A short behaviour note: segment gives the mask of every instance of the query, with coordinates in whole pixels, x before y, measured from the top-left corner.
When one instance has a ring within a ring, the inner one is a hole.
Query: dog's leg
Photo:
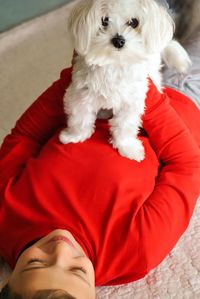
[[[113,144],[113,147],[118,149],[119,153],[123,156],[133,160],[135,160],[139,162],[143,160],[145,155],[144,154],[144,148],[141,141],[137,137],[139,129],[141,125],[141,118],[140,116],[135,114],[135,111],[131,111],[131,107],[130,109],[122,110],[116,114],[114,116],[110,121],[112,137],[111,143]]]
[[[82,142],[87,139],[93,134],[94,130],[94,124],[96,117],[97,116],[91,113],[90,115],[87,110],[85,110],[85,113],[78,115],[72,116],[72,115],[68,117],[68,125],[66,129],[62,130],[59,136],[59,139],[63,144],[72,143]],[[87,118],[85,121],[85,117]]]
[[[71,93],[70,101],[66,96],[65,103],[65,110],[67,114],[67,128],[61,131],[59,138],[62,144],[73,143],[82,142],[87,139],[93,134],[94,130],[94,125],[96,118],[96,112],[92,105],[89,105],[87,95],[84,96],[86,97],[80,97],[80,94],[75,94],[74,92],[73,97]]]

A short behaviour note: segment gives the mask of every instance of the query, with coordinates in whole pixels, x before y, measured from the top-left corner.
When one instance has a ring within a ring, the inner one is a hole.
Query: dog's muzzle
[[[122,36],[118,34],[116,34],[111,40],[111,41],[114,46],[114,47],[119,49],[123,47],[124,47],[125,43],[125,38]]]

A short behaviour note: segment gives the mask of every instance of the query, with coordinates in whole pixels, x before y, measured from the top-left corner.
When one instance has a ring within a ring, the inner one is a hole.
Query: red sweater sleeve
[[[57,129],[65,123],[65,118],[63,106],[63,99],[65,91],[71,80],[71,68],[62,71],[59,80],[53,83],[27,110],[16,123],[16,125],[5,139],[0,150],[0,184],[4,181],[13,176],[16,176],[26,163],[28,159],[37,155],[43,145],[55,131]]]
[[[189,130],[175,111],[170,104],[167,96],[158,92],[155,86],[151,84],[146,103],[147,107],[143,120],[143,126],[149,137],[150,142],[162,164],[159,174],[156,180],[154,190],[141,208],[137,216],[137,222],[141,235],[142,245],[146,259],[147,272],[161,262],[166,255],[171,251],[188,225],[198,197],[200,192],[200,149]]]

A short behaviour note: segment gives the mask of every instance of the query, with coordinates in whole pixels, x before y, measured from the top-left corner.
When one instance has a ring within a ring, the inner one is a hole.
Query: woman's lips
[[[54,242],[61,241],[62,241],[66,243],[72,247],[75,248],[74,244],[71,242],[72,241],[67,238],[68,237],[62,236],[56,236],[52,238],[46,243]]]

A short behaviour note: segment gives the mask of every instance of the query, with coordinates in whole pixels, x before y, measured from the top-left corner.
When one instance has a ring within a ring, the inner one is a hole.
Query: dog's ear
[[[84,0],[80,2],[73,8],[68,21],[69,28],[74,44],[76,52],[81,55],[85,55],[87,52],[89,48],[93,35],[95,34],[99,27],[99,22],[101,21],[101,17],[100,0]]]
[[[160,4],[157,3],[153,0],[140,0],[144,9],[146,12],[145,14],[146,16],[143,22],[142,33],[144,43],[147,50],[147,51],[151,53],[158,52],[162,51],[168,43],[173,37],[173,35],[175,27],[174,22],[172,18],[166,8]]]

